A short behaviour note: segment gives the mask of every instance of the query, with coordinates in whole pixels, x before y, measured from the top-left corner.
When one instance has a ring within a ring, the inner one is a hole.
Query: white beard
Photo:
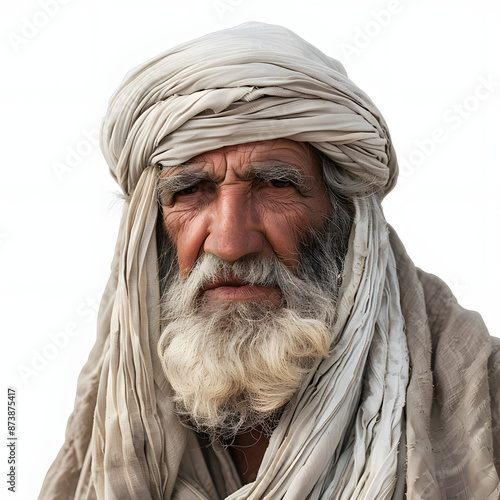
[[[285,404],[292,398],[316,359],[328,356],[332,339],[330,331],[335,309],[335,297],[319,288],[317,283],[296,277],[277,258],[244,259],[229,265],[211,254],[203,254],[187,278],[181,279],[177,274],[162,300],[164,328],[158,346],[158,353],[165,373],[175,392],[174,398],[178,413],[198,431],[206,433],[215,439],[225,439],[260,424],[267,430]],[[205,302],[199,290],[216,277],[237,277],[245,282],[278,287],[282,294],[282,304],[278,308],[268,302],[244,301]],[[330,270],[337,280],[336,266]]]

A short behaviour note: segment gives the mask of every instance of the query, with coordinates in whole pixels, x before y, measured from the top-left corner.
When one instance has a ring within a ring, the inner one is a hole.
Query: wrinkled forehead
[[[307,142],[299,142],[281,138],[272,140],[256,141],[221,147],[198,154],[184,162],[172,167],[163,168],[162,176],[168,176],[180,167],[224,169],[238,167],[242,168],[256,166],[288,165],[304,171],[304,174],[316,176],[321,173],[321,162],[319,152]]]

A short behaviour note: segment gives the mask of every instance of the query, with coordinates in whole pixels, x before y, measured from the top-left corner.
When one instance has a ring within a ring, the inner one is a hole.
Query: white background
[[[499,13],[496,0],[454,1],[419,0],[342,1],[250,0],[190,0],[182,2],[151,0],[47,0],[47,15],[42,8],[43,0],[10,2],[1,17],[3,74],[2,81],[2,176],[0,186],[0,288],[4,390],[8,384],[18,391],[18,499],[36,499],[45,473],[63,443],[65,424],[72,410],[78,374],[94,344],[97,300],[107,280],[117,232],[121,201],[94,138],[110,97],[128,70],[174,45],[203,34],[253,20],[285,25],[332,56],[341,60],[351,78],[375,101],[387,120],[402,166],[402,180],[385,201],[386,218],[395,227],[416,265],[441,277],[450,285],[466,308],[479,310],[493,335],[500,336],[498,315],[500,179],[500,40]],[[7,472],[7,450],[0,459]],[[1,497],[8,486],[2,479]]]

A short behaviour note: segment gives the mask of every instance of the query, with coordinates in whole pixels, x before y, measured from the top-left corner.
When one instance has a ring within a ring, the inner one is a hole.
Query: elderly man
[[[127,197],[109,284],[102,300],[96,345],[80,378],[75,410],[68,423],[67,440],[45,480],[40,499],[376,499],[497,499],[500,492],[499,469],[499,343],[488,335],[479,315],[461,309],[443,282],[416,269],[382,214],[381,199],[396,183],[397,163],[386,124],[371,100],[348,79],[341,65],[284,28],[252,23],[197,39],[158,56],[130,73],[113,97],[102,126],[101,146],[112,172]]]

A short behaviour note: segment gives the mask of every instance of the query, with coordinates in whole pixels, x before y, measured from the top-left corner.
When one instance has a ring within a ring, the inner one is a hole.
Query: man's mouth
[[[208,283],[202,287],[202,291],[210,290],[221,287],[232,287],[251,286],[255,286],[236,278],[232,278],[228,279],[217,279],[212,281]]]
[[[201,291],[206,300],[211,301],[269,301],[277,307],[281,304],[281,292],[279,288],[275,286],[268,286],[256,284],[251,284],[235,277],[233,278],[216,279],[211,281],[203,286]]]

